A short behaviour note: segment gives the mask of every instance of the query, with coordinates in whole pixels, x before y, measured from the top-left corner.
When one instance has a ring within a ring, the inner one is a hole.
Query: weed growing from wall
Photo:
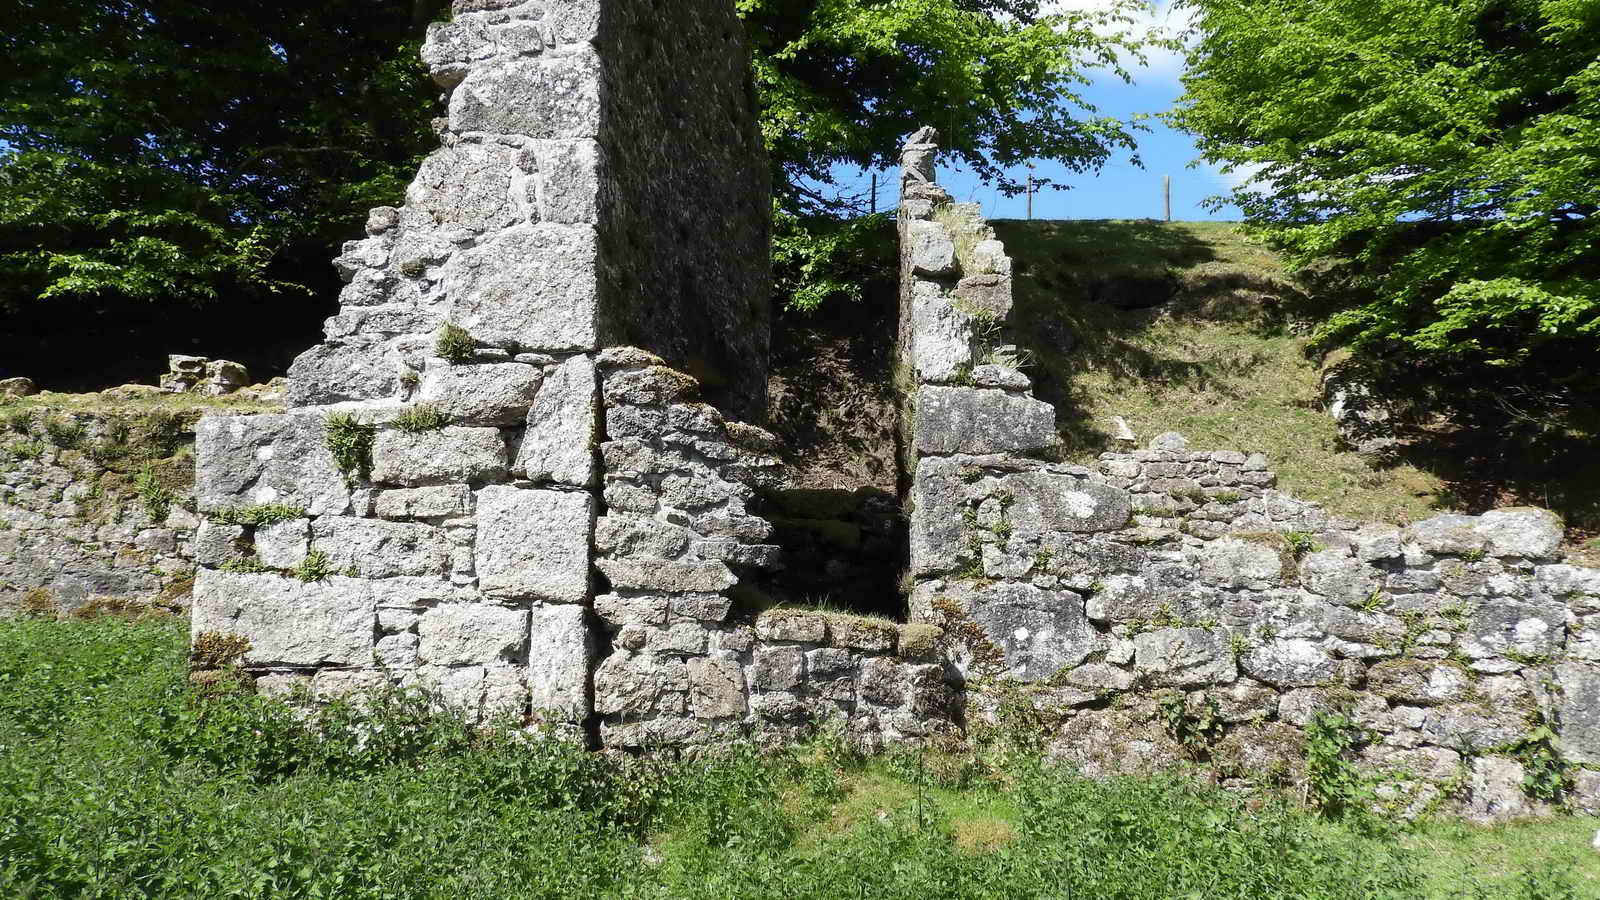
[[[256,504],[222,509],[210,514],[211,519],[220,524],[251,526],[267,525],[305,517],[307,513],[303,508],[291,505],[274,503],[270,504]]]
[[[370,474],[372,446],[375,433],[374,426],[360,423],[352,413],[330,413],[325,420],[327,446],[334,459],[336,465],[348,480],[367,478]]]
[[[435,343],[435,355],[454,364],[467,363],[475,358],[477,343],[466,329],[453,323],[446,323],[441,329]]]
[[[314,550],[309,551],[302,562],[293,572],[296,578],[304,582],[314,582],[323,580],[334,573],[328,558],[322,551]]]
[[[147,514],[152,521],[158,524],[165,521],[176,498],[173,492],[162,484],[153,469],[148,466],[134,478],[135,490]]]
[[[1573,783],[1572,767],[1560,752],[1556,731],[1542,713],[1536,711],[1529,714],[1527,722],[1530,731],[1501,750],[1519,760],[1524,770],[1522,787],[1525,794],[1535,800],[1555,804],[1562,802]]]
[[[450,423],[449,417],[430,404],[418,404],[408,408],[396,417],[392,423],[396,428],[409,433],[416,433],[443,429]]]
[[[1353,751],[1366,741],[1366,733],[1343,712],[1324,710],[1314,715],[1305,728],[1307,800],[1310,805],[1332,818],[1365,816],[1372,795],[1369,782],[1358,770],[1350,757]]]

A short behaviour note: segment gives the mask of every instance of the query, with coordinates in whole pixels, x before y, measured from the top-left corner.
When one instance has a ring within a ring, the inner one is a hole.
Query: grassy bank
[[[1596,823],[1582,819],[1494,830],[1450,828],[1384,833],[1324,822],[1277,799],[1234,797],[1180,778],[1084,780],[1001,739],[979,755],[955,759],[904,750],[864,760],[827,736],[783,754],[762,756],[744,748],[690,761],[593,755],[552,740],[529,740],[508,730],[471,731],[401,696],[364,708],[335,706],[308,720],[254,697],[189,686],[182,623],[104,621],[0,623],[0,897],[879,897],[1338,898],[1589,896],[1598,874],[1585,838]]]
[[[1380,468],[1340,446],[1335,422],[1320,408],[1320,362],[1306,354],[1307,338],[1297,316],[1311,303],[1269,250],[1247,241],[1230,222],[1173,223],[1098,221],[999,221],[993,224],[1017,263],[1015,330],[1032,355],[1038,395],[1056,404],[1063,435],[1074,460],[1086,461],[1112,446],[1112,416],[1123,416],[1142,441],[1168,429],[1184,432],[1193,448],[1263,451],[1279,475],[1281,488],[1356,519],[1403,522],[1428,516],[1442,503],[1444,484],[1440,477],[1410,463]]]

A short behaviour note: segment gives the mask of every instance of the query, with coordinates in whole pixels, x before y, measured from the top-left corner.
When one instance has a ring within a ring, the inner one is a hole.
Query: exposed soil
[[[767,425],[786,445],[786,485],[793,488],[854,490],[867,487],[892,494],[896,491],[896,415],[892,360],[896,328],[896,301],[894,293],[873,285],[862,301],[825,307],[814,314],[781,313],[774,319]]]

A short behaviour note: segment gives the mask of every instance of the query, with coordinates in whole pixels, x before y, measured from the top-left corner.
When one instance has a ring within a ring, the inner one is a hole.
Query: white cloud
[[[1193,23],[1195,12],[1190,6],[1178,7],[1174,0],[1153,0],[1125,14],[1125,18],[1132,21],[1107,22],[1095,30],[1106,35],[1121,33],[1142,36],[1153,31],[1158,35],[1182,38]],[[1182,51],[1152,48],[1145,52],[1146,61],[1141,65],[1132,56],[1123,61],[1137,81],[1154,80],[1177,81],[1185,66],[1185,57]],[[1049,14],[1090,13],[1108,13],[1118,4],[1118,0],[1046,0],[1041,6],[1041,12]]]

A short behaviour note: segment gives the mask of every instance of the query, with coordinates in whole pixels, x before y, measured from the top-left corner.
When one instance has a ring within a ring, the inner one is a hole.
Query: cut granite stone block
[[[308,519],[299,518],[256,527],[254,538],[256,554],[262,565],[277,569],[295,569],[304,562],[309,549],[310,523]]]
[[[529,610],[503,606],[493,603],[447,603],[425,611],[417,625],[419,662],[424,665],[451,666],[499,664],[520,664],[528,658]]]
[[[448,571],[450,544],[443,530],[431,526],[363,518],[324,516],[316,520],[312,527],[312,548],[326,555],[329,565],[334,571],[349,572],[368,578],[435,575]]]
[[[526,431],[514,465],[515,473],[536,482],[546,481],[581,487],[592,487],[597,481],[596,447],[599,435],[599,408],[597,375],[591,358],[579,354],[562,363],[543,384],[526,416]]]
[[[1040,450],[1057,442],[1054,407],[1044,401],[999,390],[925,385],[917,391],[915,427],[917,452],[930,454],[1024,452]]]
[[[529,489],[496,485],[478,491],[476,519],[477,525],[476,565],[480,588],[489,595],[513,599],[537,599],[551,602],[582,603],[588,598],[590,583],[590,542],[594,521],[592,497],[586,493]]]
[[[402,489],[375,491],[374,512],[378,517],[388,519],[438,519],[468,515],[471,511],[472,495],[470,487],[464,484],[454,484]]]
[[[291,406],[310,406],[356,400],[369,400],[393,397],[399,389],[400,360],[386,340],[357,338],[318,344],[297,357],[289,369],[286,397]]]
[[[537,605],[532,611],[527,673],[532,709],[544,721],[581,722],[591,713],[589,678],[594,643],[585,609],[581,605]]]
[[[372,452],[373,463],[371,476],[373,483],[412,487],[434,484],[480,483],[504,478],[507,472],[507,449],[500,431],[494,428],[448,426],[438,430],[411,432],[381,428],[374,437]]]
[[[405,204],[400,213],[401,224],[409,230],[442,229],[462,229],[475,234],[494,232],[514,224],[520,218],[511,196],[512,177],[518,174],[516,148],[494,143],[465,143],[439,149],[426,158],[406,192]]]
[[[203,569],[196,575],[190,633],[197,638],[203,634],[238,635],[250,643],[240,663],[252,667],[362,666],[371,664],[376,630],[375,602],[366,581],[338,576],[312,583],[276,574],[237,573]]]
[[[196,425],[196,499],[200,510],[207,513],[256,504],[281,504],[303,508],[312,515],[339,515],[350,508],[350,487],[329,453],[323,416],[314,412],[270,415],[205,417]]]
[[[430,362],[422,381],[417,401],[432,406],[456,425],[497,426],[511,425],[523,422],[540,391],[543,374],[538,367],[513,362],[455,365],[435,360]]]
[[[598,343],[598,284],[596,272],[596,232],[594,226],[544,223],[514,227],[452,257],[441,272],[442,286],[451,303],[448,319],[471,333],[481,332],[509,335],[523,349],[546,351],[594,350]]]
[[[473,67],[451,96],[449,106],[449,128],[456,133],[487,132],[522,135],[535,138],[592,138],[600,135],[600,62],[593,47],[582,43],[565,52],[528,57],[499,58]]]

